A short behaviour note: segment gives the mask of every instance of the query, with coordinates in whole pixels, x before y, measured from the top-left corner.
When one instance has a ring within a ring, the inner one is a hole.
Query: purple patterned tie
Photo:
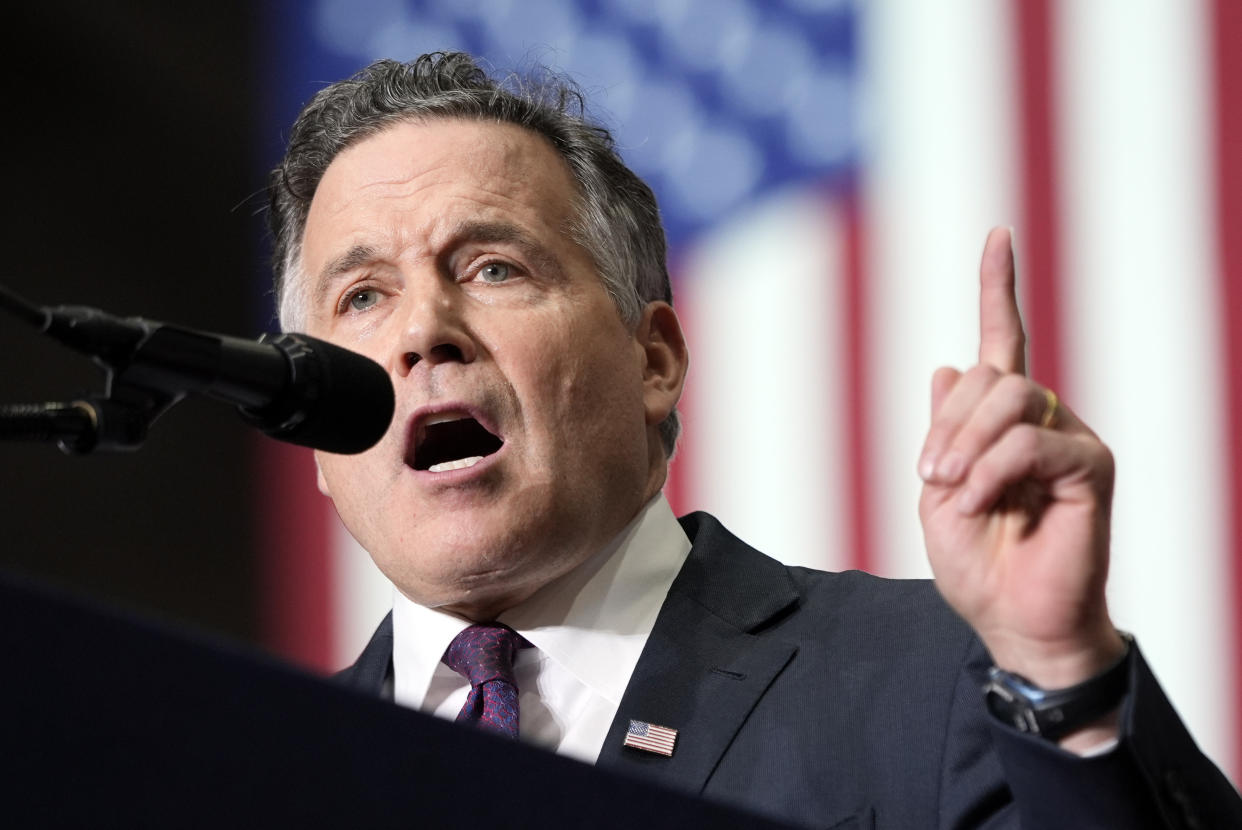
[[[481,729],[514,738],[519,736],[518,692],[512,664],[517,650],[531,645],[513,630],[499,623],[489,623],[469,626],[451,642],[442,659],[445,664],[470,681],[471,690],[456,720],[460,723],[476,724]]]

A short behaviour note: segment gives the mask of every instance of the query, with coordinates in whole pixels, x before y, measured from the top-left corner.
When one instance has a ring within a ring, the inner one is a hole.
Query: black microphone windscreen
[[[380,440],[391,423],[395,404],[392,383],[386,371],[376,362],[360,354],[306,335],[284,334],[263,341],[281,348],[290,360],[293,376],[289,394],[282,400],[257,410],[242,409],[243,416],[267,434],[280,440],[334,453],[351,454],[365,451]]]

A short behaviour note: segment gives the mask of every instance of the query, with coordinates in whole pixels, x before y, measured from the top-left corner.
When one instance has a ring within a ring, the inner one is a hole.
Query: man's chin
[[[399,561],[387,568],[377,563],[402,594],[417,604],[450,612],[474,620],[491,619],[518,604],[574,566],[576,562],[573,558],[557,552],[501,545],[467,546],[458,544],[444,548],[434,561],[424,557],[419,562]],[[414,545],[411,550],[428,550],[427,546]]]
[[[470,587],[456,585],[451,588],[440,586],[430,590],[413,592],[399,589],[413,602],[467,619],[474,622],[492,620],[505,611],[519,604],[533,593],[538,586],[515,589],[513,584],[505,581],[502,577],[491,578],[489,574],[468,580]]]

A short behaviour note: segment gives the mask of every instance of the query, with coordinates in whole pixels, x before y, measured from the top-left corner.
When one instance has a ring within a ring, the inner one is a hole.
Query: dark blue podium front
[[[349,690],[238,647],[167,630],[8,580],[0,580],[0,823],[10,827],[184,827],[276,826],[384,827],[590,827],[594,828],[777,827],[769,821],[611,774],[571,760],[464,729]]]

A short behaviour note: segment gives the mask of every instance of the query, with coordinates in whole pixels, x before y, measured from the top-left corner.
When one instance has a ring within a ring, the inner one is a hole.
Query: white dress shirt
[[[524,602],[497,617],[522,635],[534,647],[520,650],[515,663],[520,709],[520,739],[592,764],[596,760],[630,678],[669,589],[690,550],[690,543],[662,494],[655,497],[608,545],[567,575],[540,589]],[[393,625],[394,701],[446,719],[455,719],[469,693],[469,682],[440,662],[449,644],[470,622],[449,613],[423,607],[394,590]]]

